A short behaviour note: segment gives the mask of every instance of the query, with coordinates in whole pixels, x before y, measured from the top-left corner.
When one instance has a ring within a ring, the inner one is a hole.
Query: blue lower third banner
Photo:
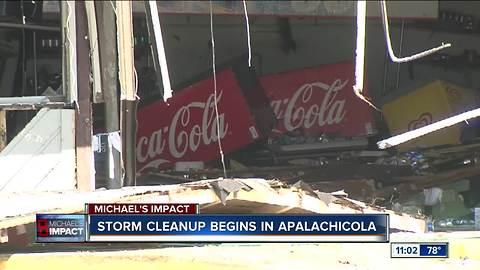
[[[89,232],[88,241],[101,242],[137,242],[141,241],[162,242],[389,242],[389,220],[387,214],[332,215],[328,214],[322,215],[201,215],[90,215],[88,228]]]
[[[86,216],[82,214],[36,214],[36,228],[37,233],[36,238],[37,242],[84,242],[86,239]]]

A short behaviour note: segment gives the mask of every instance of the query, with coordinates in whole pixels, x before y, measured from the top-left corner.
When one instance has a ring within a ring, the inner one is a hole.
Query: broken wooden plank
[[[375,192],[376,188],[375,184],[375,180],[371,179],[356,179],[354,180],[337,181],[321,182],[309,182],[309,184],[313,189],[320,190],[323,192],[329,192],[327,193],[343,190],[347,193],[349,198],[352,198],[357,200],[366,201],[370,202],[375,196]]]
[[[121,119],[122,153],[123,159],[125,166],[125,178],[124,185],[129,186],[136,185],[136,153],[135,149],[136,135],[136,121],[137,101],[135,85],[134,64],[133,24],[132,17],[132,12],[131,8],[132,2],[128,1],[116,1],[117,17],[118,45],[119,78],[121,89]]]
[[[116,1],[116,7],[118,39],[118,56],[119,74],[119,78],[121,89],[121,100],[128,100],[132,101],[136,100],[135,86],[134,63],[133,25],[131,9],[131,2],[121,1]]]
[[[300,188],[288,187],[272,187],[269,181],[262,179],[250,178],[248,179],[207,180],[177,185],[142,187],[127,187],[116,190],[100,190],[93,192],[38,193],[26,194],[1,194],[0,199],[0,204],[8,203],[17,205],[16,209],[0,208],[0,228],[6,228],[35,221],[35,213],[68,213],[84,211],[84,203],[119,202],[167,203],[200,203],[200,213],[228,213],[232,214],[265,213],[356,213],[381,213],[390,214],[391,228],[408,231],[419,232],[424,232],[426,223],[423,219],[371,206],[357,201],[338,198],[334,201],[325,201],[316,195]],[[225,181],[237,183],[239,188],[231,190],[221,183]],[[219,191],[222,187],[225,194],[221,197]],[[62,204],[57,203],[62,200]]]
[[[31,110],[38,110],[42,108],[66,108],[71,107],[71,104],[65,101],[65,96],[26,96],[22,97],[0,97],[0,110],[10,111]]]
[[[42,108],[58,109],[67,108],[71,106],[63,102],[48,102],[50,103],[38,104],[0,104],[0,110],[7,111],[20,111],[35,110],[39,110]]]

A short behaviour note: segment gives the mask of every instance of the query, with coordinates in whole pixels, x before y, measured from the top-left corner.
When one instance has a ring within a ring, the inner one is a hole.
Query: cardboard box
[[[425,126],[438,121],[475,108],[476,101],[476,97],[472,91],[442,80],[435,80],[420,87],[412,91],[408,91],[399,97],[384,103],[382,107],[382,111],[392,135],[396,135]],[[465,123],[461,123],[418,138],[398,146],[398,150],[407,150],[413,148],[423,148],[437,145],[456,144],[461,143],[461,136]]]

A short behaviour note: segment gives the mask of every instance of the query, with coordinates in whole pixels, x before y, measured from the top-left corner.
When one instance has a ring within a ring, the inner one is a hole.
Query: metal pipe
[[[27,29],[45,31],[60,31],[60,27],[50,26],[39,25],[31,24],[10,23],[6,22],[0,22],[0,28],[14,28]]]
[[[33,55],[34,73],[34,87],[35,95],[38,96],[38,83],[37,78],[38,80],[37,73],[37,50],[36,37],[36,33],[37,32],[33,31]]]
[[[390,37],[390,33],[388,19],[386,4],[385,0],[380,1],[381,7],[382,17],[381,15],[384,33],[387,45],[387,50],[392,61],[398,63],[402,63],[411,61],[427,56],[445,48],[451,47],[451,43],[444,44],[443,42],[442,45],[407,57],[400,58],[395,55],[393,51]]]
[[[388,53],[386,50],[384,60],[383,77],[383,86],[381,94],[382,97],[386,95],[387,91],[387,87],[388,71],[389,66],[388,57]],[[383,113],[382,116],[383,118]]]
[[[405,22],[406,21],[402,20],[401,34],[400,37],[399,54],[398,56],[401,58],[403,47],[403,41],[405,26]],[[400,66],[401,68],[400,63],[397,63],[397,67],[396,84],[396,89],[398,89],[399,88]]]

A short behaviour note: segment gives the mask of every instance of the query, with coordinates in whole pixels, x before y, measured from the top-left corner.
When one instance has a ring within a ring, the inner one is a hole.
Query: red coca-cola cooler
[[[301,69],[260,77],[260,81],[278,120],[274,132],[278,135],[288,132],[300,130],[307,135],[330,134],[340,137],[363,137],[372,135],[376,133],[371,107],[355,95],[353,91],[354,77],[354,66],[352,62],[342,62],[333,64]]]
[[[215,107],[214,84],[212,75],[180,91],[176,91],[173,96],[168,102],[158,101],[139,109],[137,115],[138,121],[136,154],[137,162],[137,171],[140,175],[145,171],[171,168],[179,161],[209,161],[219,158],[219,152]],[[276,119],[267,97],[253,70],[249,68],[243,62],[239,62],[217,73],[217,94],[220,136],[223,152],[227,154],[264,137],[276,125]]]

